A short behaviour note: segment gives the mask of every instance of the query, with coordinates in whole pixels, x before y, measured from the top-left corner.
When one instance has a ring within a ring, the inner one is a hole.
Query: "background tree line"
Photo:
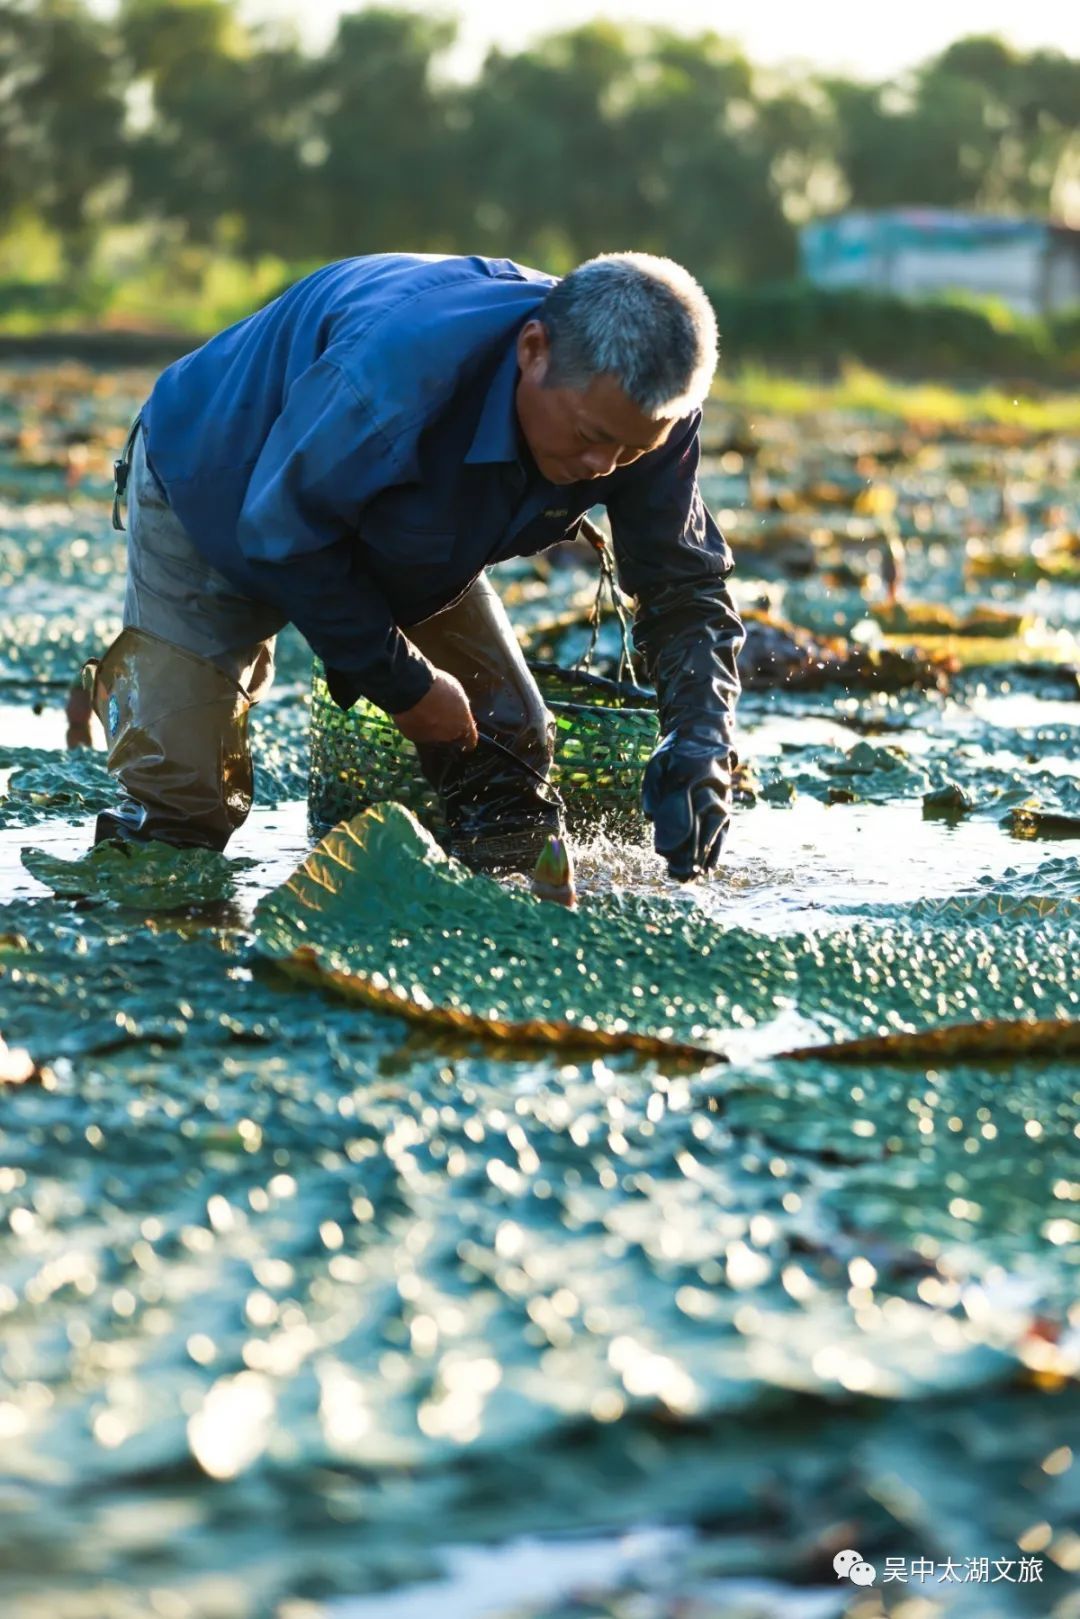
[[[134,229],[143,255],[205,248],[251,263],[270,255],[296,265],[385,248],[491,252],[559,271],[594,251],[625,245],[671,253],[714,285],[783,276],[794,270],[796,226],[815,213],[847,205],[931,204],[1022,211],[1060,210],[1080,184],[1080,62],[1047,50],[1022,55],[994,38],[963,39],[894,83],[872,84],[823,75],[758,70],[726,40],[596,23],[549,37],[515,54],[492,51],[471,83],[457,82],[444,71],[454,25],[418,14],[377,7],[344,15],[328,48],[314,55],[283,31],[245,26],[231,0],[124,0],[110,17],[80,0],[0,0],[0,236],[39,221],[58,244],[70,275],[82,274],[107,233]]]

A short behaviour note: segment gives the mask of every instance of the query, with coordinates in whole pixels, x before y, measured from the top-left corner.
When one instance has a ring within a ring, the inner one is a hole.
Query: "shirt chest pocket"
[[[433,508],[429,499],[423,499],[418,490],[390,490],[369,504],[362,513],[359,528],[361,540],[384,563],[422,567],[445,562],[452,556],[457,540],[456,524],[451,514]]]
[[[508,554],[524,556],[532,555],[551,547],[564,540],[574,538],[582,514],[575,509],[560,508],[544,511],[523,526],[509,543]]]

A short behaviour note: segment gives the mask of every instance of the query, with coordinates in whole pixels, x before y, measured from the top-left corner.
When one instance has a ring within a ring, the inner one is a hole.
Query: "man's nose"
[[[590,478],[608,475],[616,467],[620,451],[618,446],[596,445],[585,450],[580,458],[582,463],[587,468]]]

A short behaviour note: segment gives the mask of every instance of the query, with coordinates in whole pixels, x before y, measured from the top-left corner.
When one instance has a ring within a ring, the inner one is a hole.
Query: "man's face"
[[[593,378],[584,389],[544,386],[550,366],[550,349],[545,329],[537,319],[525,324],[518,338],[519,377],[516,395],[517,418],[530,452],[542,476],[555,485],[564,485],[604,476],[664,444],[676,423],[671,420],[655,420],[644,415],[609,374]]]

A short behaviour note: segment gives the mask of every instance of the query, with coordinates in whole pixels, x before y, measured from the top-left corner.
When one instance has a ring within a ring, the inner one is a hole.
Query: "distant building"
[[[847,212],[809,224],[799,233],[803,272],[816,285],[828,288],[858,288],[889,292],[914,299],[955,292],[996,298],[1023,314],[1047,313],[1080,304],[1080,230],[1054,225],[1045,220],[999,217],[928,208]]]

